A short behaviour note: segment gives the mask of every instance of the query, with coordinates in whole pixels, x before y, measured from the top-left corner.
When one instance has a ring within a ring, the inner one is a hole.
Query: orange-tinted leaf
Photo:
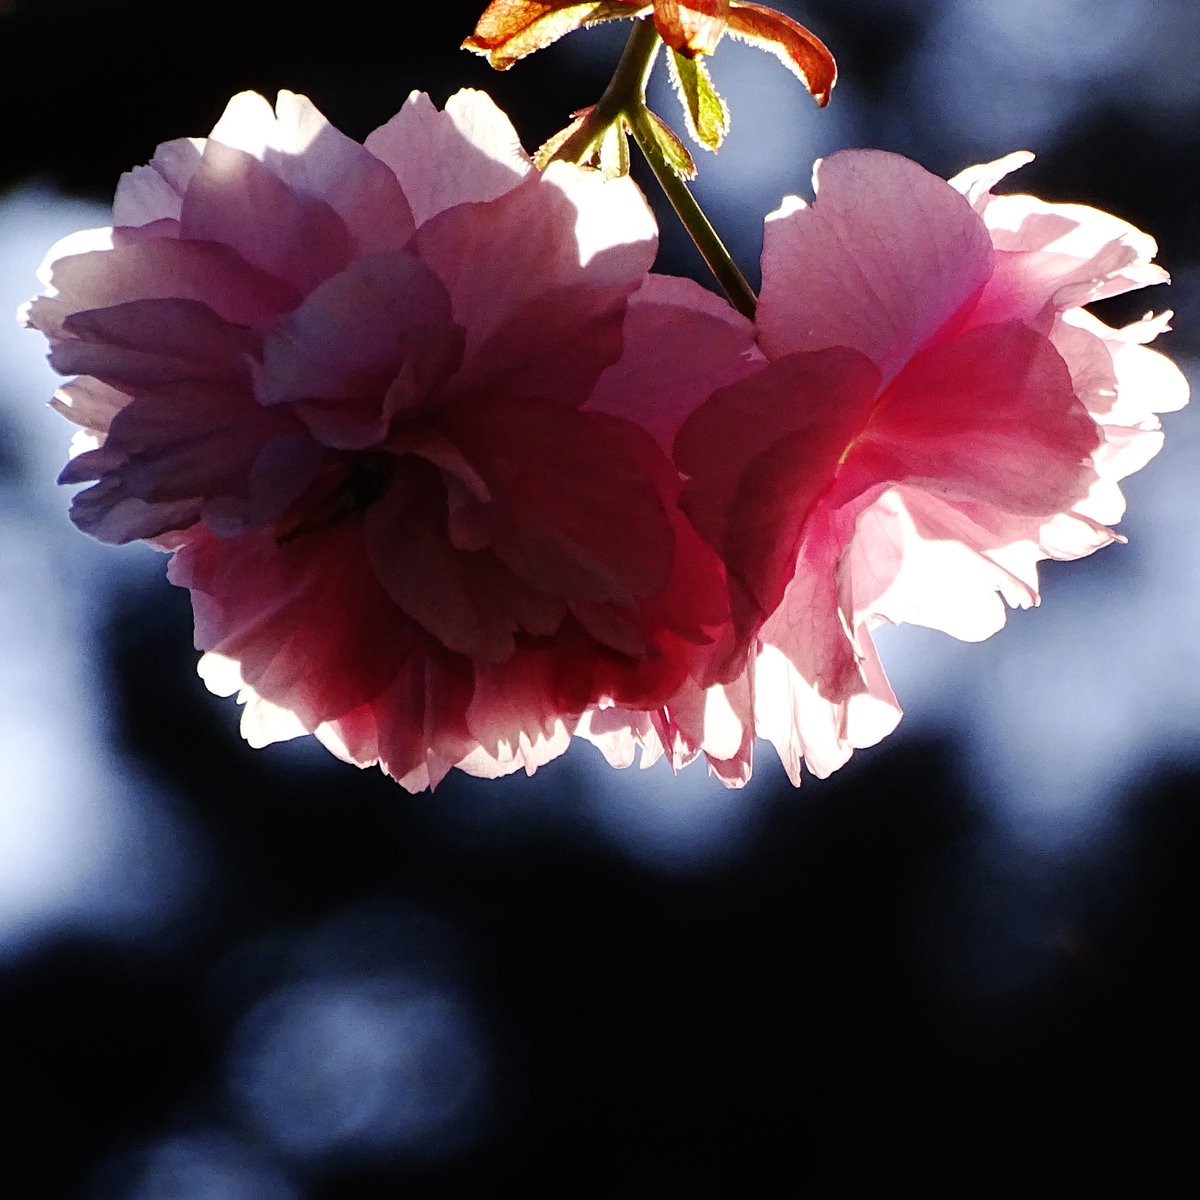
[[[647,7],[634,0],[590,0],[582,3],[569,0],[493,0],[481,17],[472,36],[462,43],[464,48],[485,56],[494,68],[503,71],[525,56],[549,45],[566,34],[582,27],[604,21],[635,16],[640,8]]]
[[[654,18],[660,37],[672,49],[690,58],[713,53],[724,32],[731,5],[729,0],[654,0]]]
[[[820,106],[826,105],[837,76],[836,63],[830,51],[813,33],[790,18],[766,6],[732,0],[728,17],[728,31],[731,35],[772,53],[800,79]]]

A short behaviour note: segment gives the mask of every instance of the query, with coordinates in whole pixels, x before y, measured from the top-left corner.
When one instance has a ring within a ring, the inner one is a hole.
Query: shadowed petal
[[[348,521],[311,531],[305,538],[280,545],[269,531],[252,530],[230,540],[199,532],[172,556],[168,572],[172,582],[192,590],[196,646],[239,662],[242,680],[256,691],[291,710],[309,731],[374,699],[395,680],[417,636],[411,624],[399,616],[369,567],[358,522]]]
[[[675,445],[676,463],[688,479],[682,502],[694,526],[725,562],[734,582],[734,618],[738,627],[747,627],[775,610],[795,569],[797,548],[806,520],[825,491],[833,484],[838,465],[849,444],[866,423],[880,385],[878,370],[859,353],[840,349],[778,358],[761,371],[718,392],[684,424]]]
[[[427,386],[436,376],[443,381],[458,363],[454,348],[462,348],[450,316],[450,296],[435,275],[411,253],[364,255],[313,290],[299,307],[282,319],[265,341],[257,391],[261,401],[269,406],[299,402],[299,410],[318,438],[330,446],[359,449],[386,439],[392,413],[382,400],[403,369]]]
[[[588,409],[628,418],[646,428],[668,452],[681,425],[702,398],[760,369],[763,361],[754,344],[754,326],[723,300],[689,280],[651,274],[630,301],[623,326],[623,357],[601,376],[588,401]]]
[[[1067,365],[1049,341],[1017,322],[974,329],[952,342],[935,346],[917,356],[879,402],[870,423],[856,443],[843,472],[846,488],[891,480],[915,483],[940,495],[967,498],[1012,512],[1049,513],[1069,508],[1085,494],[1094,475],[1089,458],[1100,442],[1096,425],[1074,393]]]
[[[459,408],[452,414],[451,437],[481,474],[492,495],[497,517],[490,540],[494,553],[523,581],[543,592],[585,602],[624,602],[663,591],[670,574],[675,540],[657,489],[627,448],[624,424],[602,414],[580,413],[548,401],[511,401]]]
[[[110,307],[82,311],[67,317],[62,323],[62,339],[51,349],[50,362],[62,374],[85,374],[126,389],[168,382],[183,376],[199,380],[245,380],[248,375],[246,361],[259,350],[259,337],[248,328],[225,321],[199,300],[137,300]]]

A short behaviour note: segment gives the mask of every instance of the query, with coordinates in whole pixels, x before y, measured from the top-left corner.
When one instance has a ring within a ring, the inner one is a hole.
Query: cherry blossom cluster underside
[[[1187,402],[1181,374],[1146,344],[1167,326],[1162,316],[1112,330],[1085,310],[1090,301],[1164,280],[1151,239],[1107,213],[992,190],[1029,156],[1016,155],[945,182],[895,154],[850,150],[817,164],[812,205],[790,197],[766,221],[758,314],[753,323],[696,283],[653,273],[656,226],[634,183],[561,162],[536,171],[507,119],[482,92],[463,91],[439,111],[419,93],[361,145],[343,136],[302,96],[236,96],[208,138],[170,141],[119,183],[111,228],[78,234],[52,248],[24,320],[49,338],[52,365],[69,378],[53,405],[80,428],[62,481],[79,485],[71,515],[81,529],[109,543],[144,539],[170,552],[169,578],[191,592],[204,681],[244,703],[243,732],[255,746],[309,732],[349,762],[378,765],[410,790],[433,786],[454,766],[483,777],[537,769],[582,736],[617,766],[666,756],[677,768],[699,756],[731,786],[749,779],[755,741],[771,740],[795,783],[803,765],[823,776],[890,732],[901,715],[871,638],[880,623],[913,622],[979,640],[1003,625],[1006,607],[1036,604],[1038,561],[1082,557],[1111,541],[1124,506],[1117,481],[1144,465],[1162,443],[1156,414]]]

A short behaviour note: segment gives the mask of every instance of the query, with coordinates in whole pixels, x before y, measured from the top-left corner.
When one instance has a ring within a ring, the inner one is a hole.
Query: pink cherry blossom
[[[30,304],[24,319],[49,337],[54,367],[77,378],[59,391],[54,405],[83,429],[62,480],[85,484],[71,513],[80,528],[108,542],[147,539],[173,552],[169,578],[191,591],[201,674],[213,690],[244,702],[243,733],[254,745],[309,732],[350,762],[379,765],[410,790],[435,785],[453,765],[484,777],[535,767],[562,752],[577,729],[598,739],[608,711],[654,714],[680,693],[703,695],[731,641],[723,566],[683,517],[670,440],[711,387],[735,383],[759,363],[751,326],[692,283],[649,276],[657,229],[636,186],[563,163],[535,172],[507,119],[483,93],[462,91],[441,112],[418,93],[362,146],[336,131],[304,97],[281,92],[275,110],[257,94],[235,96],[208,139],[171,141],[119,183],[112,228],[75,236],[51,250],[42,276],[49,293]]]
[[[677,463],[690,479],[683,502],[696,526],[729,566],[734,626],[742,637],[757,633],[760,648],[741,681],[723,685],[719,705],[741,694],[730,720],[774,743],[793,782],[799,783],[802,760],[822,776],[892,731],[900,715],[870,635],[883,622],[922,624],[968,640],[984,639],[1004,624],[1006,607],[1037,604],[1039,560],[1077,558],[1119,538],[1108,526],[1124,513],[1118,481],[1155,455],[1163,439],[1155,413],[1182,407],[1188,390],[1178,369],[1144,344],[1166,327],[1166,315],[1113,331],[1082,307],[1090,301],[1166,280],[1149,237],[1108,213],[1019,195],[993,196],[991,187],[1031,156],[1018,154],[943,182],[901,156],[850,150],[817,165],[813,206],[791,198],[766,223],[758,328],[768,368],[717,392],[683,425],[675,446]]]

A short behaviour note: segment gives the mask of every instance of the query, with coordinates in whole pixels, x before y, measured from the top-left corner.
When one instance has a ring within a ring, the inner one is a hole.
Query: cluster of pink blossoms
[[[535,171],[508,120],[482,92],[461,91],[440,111],[418,93],[362,146],[339,134],[303,96],[236,96],[208,139],[171,141],[119,184],[112,228],[72,236],[51,250],[25,321],[49,337],[53,366],[71,377],[53,404],[81,428],[63,482],[86,485],[71,506],[76,525],[106,542],[148,541],[171,552],[170,579],[191,592],[201,674],[211,689],[244,702],[243,734],[256,746],[310,732],[348,762],[379,765],[409,790],[435,786],[453,766],[482,777],[534,770],[583,736],[617,766],[666,755],[677,768],[699,756],[729,785],[749,779],[754,741],[771,740],[796,783],[803,763],[822,776],[892,730],[900,713],[870,638],[879,623],[915,622],[975,640],[1000,627],[1007,604],[1035,604],[1038,560],[1084,556],[1110,541],[1123,504],[1116,482],[1155,454],[1162,438],[1155,414],[1187,401],[1182,375],[1145,344],[1167,325],[1158,317],[1113,331],[1082,308],[1088,301],[1162,281],[1151,239],[1106,213],[990,191],[1022,155],[944,181],[890,153],[846,151],[819,164],[813,206],[791,199],[767,220],[756,323],[693,282],[650,273],[657,229],[633,181],[560,162]]]

